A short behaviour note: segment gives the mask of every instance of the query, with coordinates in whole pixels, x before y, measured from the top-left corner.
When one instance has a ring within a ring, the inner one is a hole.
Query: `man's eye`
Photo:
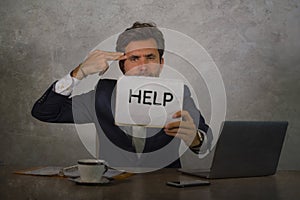
[[[136,57],[130,57],[130,59],[129,60],[133,62],[137,61],[139,59]]]
[[[151,55],[147,56],[147,59],[150,60],[155,60],[156,58],[156,56],[154,55]]]

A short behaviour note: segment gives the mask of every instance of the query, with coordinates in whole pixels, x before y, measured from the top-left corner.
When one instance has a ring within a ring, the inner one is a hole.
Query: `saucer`
[[[69,180],[76,183],[76,184],[87,185],[104,185],[109,183],[110,181],[110,180],[104,177],[102,177],[100,181],[91,181],[93,182],[82,181],[80,177],[76,178],[71,178],[67,179]]]

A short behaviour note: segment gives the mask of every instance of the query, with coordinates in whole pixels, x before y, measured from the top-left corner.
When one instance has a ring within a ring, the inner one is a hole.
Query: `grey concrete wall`
[[[300,160],[299,151],[300,139],[299,132],[300,106],[299,102],[300,92],[300,39],[300,0],[251,0],[247,1],[237,0],[196,0],[186,1],[172,0],[162,1],[140,0],[135,2],[130,0],[124,1],[98,0],[86,1],[76,0],[54,1],[38,0],[0,0],[0,49],[1,77],[0,86],[1,90],[0,107],[1,111],[0,160],[2,164],[29,166],[44,165],[56,163],[62,165],[73,164],[77,159],[89,156],[79,139],[73,126],[41,123],[31,117],[30,112],[33,103],[54,80],[58,79],[75,67],[85,57],[86,53],[106,38],[125,29],[135,21],[154,21],[159,26],[179,31],[191,37],[200,43],[209,53],[216,63],[223,77],[228,99],[227,120],[286,120],[290,123],[279,166],[280,169],[300,169]]]

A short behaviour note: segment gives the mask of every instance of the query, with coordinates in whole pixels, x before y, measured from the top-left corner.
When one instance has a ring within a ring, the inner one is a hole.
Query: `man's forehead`
[[[128,44],[125,48],[125,54],[130,53],[137,52],[135,53],[146,52],[144,51],[150,52],[157,51],[157,44],[155,40],[151,38],[146,40],[133,41]]]
[[[158,54],[158,50],[155,48],[148,48],[144,49],[139,49],[128,52],[126,52],[126,55],[129,56],[145,56]]]

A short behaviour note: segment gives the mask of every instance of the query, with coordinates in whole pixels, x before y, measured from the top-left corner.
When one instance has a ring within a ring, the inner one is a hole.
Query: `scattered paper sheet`
[[[17,174],[27,175],[44,176],[61,176],[65,177],[74,178],[79,177],[79,173],[77,165],[72,166],[68,167],[52,166],[40,167],[32,169],[23,170],[15,172]],[[127,173],[127,172],[109,168],[104,174],[103,176],[109,179],[120,179],[128,177],[132,175],[131,173]]]

